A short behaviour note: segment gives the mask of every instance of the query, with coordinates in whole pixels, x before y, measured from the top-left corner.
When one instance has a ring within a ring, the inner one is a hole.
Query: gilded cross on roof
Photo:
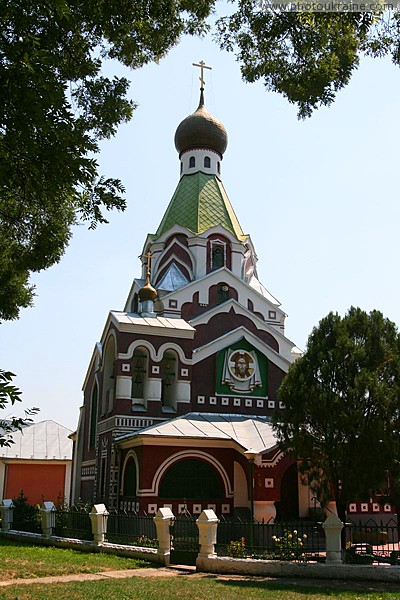
[[[147,259],[147,274],[150,275],[151,271],[151,261],[152,255],[150,251],[150,249],[147,254],[145,256]]]
[[[212,70],[212,67],[206,65],[204,61],[202,59],[198,64],[196,63],[192,63],[192,65],[200,68],[201,75],[200,73],[200,75],[201,89],[203,89],[205,84],[204,77],[204,69]]]

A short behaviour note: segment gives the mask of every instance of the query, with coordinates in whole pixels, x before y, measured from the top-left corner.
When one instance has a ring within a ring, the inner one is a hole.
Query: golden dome
[[[194,148],[207,148],[217,151],[222,157],[227,147],[228,139],[227,132],[223,124],[209,113],[204,106],[204,97],[203,90],[201,90],[199,106],[195,112],[184,119],[179,125],[175,134],[175,146],[179,154],[187,150]]]

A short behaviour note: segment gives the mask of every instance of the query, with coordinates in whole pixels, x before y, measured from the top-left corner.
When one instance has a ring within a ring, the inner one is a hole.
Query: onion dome
[[[151,285],[150,280],[150,272],[148,271],[145,285],[139,290],[138,295],[140,301],[143,302],[148,301],[152,301],[154,302],[157,297],[157,292],[155,288]]]
[[[180,155],[185,151],[194,148],[208,148],[217,152],[222,156],[227,148],[228,139],[227,132],[223,124],[209,113],[204,106],[204,97],[203,88],[201,88],[200,99],[199,105],[196,111],[184,119],[179,125],[175,134],[175,146]]]

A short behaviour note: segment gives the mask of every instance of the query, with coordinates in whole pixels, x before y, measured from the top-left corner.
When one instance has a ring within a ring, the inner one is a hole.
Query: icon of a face
[[[236,366],[236,370],[239,376],[244,377],[246,376],[247,367],[247,363],[245,359],[242,357],[238,359],[235,366]]]

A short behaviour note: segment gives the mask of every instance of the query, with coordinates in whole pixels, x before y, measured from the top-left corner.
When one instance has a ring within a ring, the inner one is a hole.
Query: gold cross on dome
[[[201,88],[204,88],[205,83],[204,78],[204,69],[212,70],[212,67],[206,65],[204,61],[202,59],[198,64],[196,63],[192,63],[192,65],[200,68],[201,72],[200,76]]]
[[[150,275],[151,269],[151,261],[152,255],[150,251],[150,249],[147,254],[145,256],[147,259],[147,271],[148,275]]]

